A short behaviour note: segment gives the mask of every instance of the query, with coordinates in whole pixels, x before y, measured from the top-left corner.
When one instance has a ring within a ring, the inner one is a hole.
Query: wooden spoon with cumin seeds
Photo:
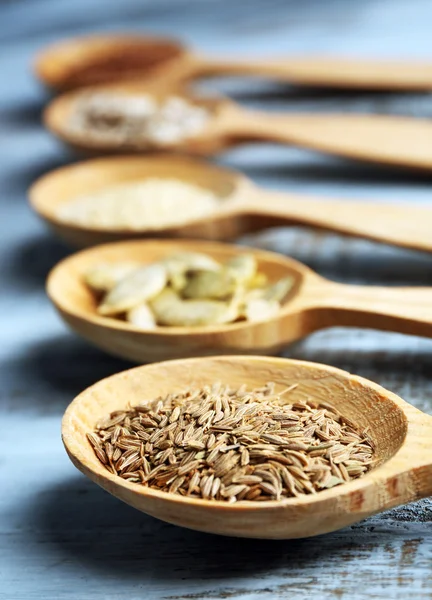
[[[372,382],[329,366],[279,358],[238,356],[234,357],[221,356],[164,362],[136,368],[104,379],[81,393],[68,407],[62,421],[63,442],[74,465],[96,483],[120,499],[141,511],[168,522],[188,528],[227,536],[282,539],[308,537],[333,531],[350,525],[378,512],[432,495],[432,417],[421,412],[391,392]],[[368,428],[368,434],[374,443],[377,466],[360,478],[317,493],[279,501],[226,503],[222,501],[194,499],[145,487],[110,473],[98,460],[87,438],[100,420],[111,413],[167,394],[214,383],[218,381],[236,389],[245,383],[251,388],[262,386],[270,380],[285,388],[294,383],[299,384],[290,393],[290,401],[312,400],[328,404],[362,429]]]

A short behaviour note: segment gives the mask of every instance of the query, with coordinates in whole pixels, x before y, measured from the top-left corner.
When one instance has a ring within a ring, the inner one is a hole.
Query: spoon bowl
[[[84,250],[61,261],[49,274],[47,282],[48,295],[62,317],[73,330],[96,345],[112,354],[142,363],[191,356],[207,356],[220,353],[231,354],[275,354],[289,343],[319,329],[335,326],[349,326],[371,328],[432,337],[432,288],[404,288],[344,285],[324,279],[299,262],[281,255],[260,250],[213,242],[181,240],[147,240],[120,242],[98,246]],[[201,252],[223,262],[242,253],[252,253],[256,258],[259,270],[264,272],[272,282],[287,276],[294,277],[294,284],[289,295],[284,301],[278,314],[270,319],[257,322],[240,321],[231,324],[200,327],[159,327],[149,330],[140,329],[125,321],[99,315],[96,311],[96,299],[83,280],[84,273],[91,267],[104,262],[136,261],[144,264],[156,262],[168,256],[184,251]]]
[[[34,67],[37,76],[46,86],[54,90],[67,90],[89,85],[108,83],[145,76],[161,65],[167,65],[173,61],[177,62],[187,55],[187,49],[179,42],[170,38],[156,37],[146,37],[127,34],[123,35],[104,35],[75,38],[54,44],[46,49],[37,56]]]
[[[223,126],[225,122],[225,113],[235,106],[227,98],[207,97],[196,97],[186,92],[182,86],[175,87],[162,80],[158,80],[149,85],[139,81],[132,80],[126,82],[97,86],[70,91],[57,97],[49,103],[43,114],[44,125],[73,149],[86,154],[145,152],[164,149],[179,150],[196,154],[213,154],[222,150],[229,145],[228,140],[223,139]],[[103,93],[112,93],[119,97],[150,95],[159,103],[172,96],[180,97],[190,104],[204,108],[209,111],[210,117],[204,129],[202,134],[181,140],[179,143],[162,146],[143,140],[142,144],[125,140],[120,144],[115,140],[100,140],[93,137],[84,135],[69,125],[78,102],[86,95]]]
[[[136,261],[147,263],[155,262],[179,252],[203,252],[221,262],[242,253],[252,253],[257,259],[260,271],[264,272],[273,281],[290,275],[296,279],[290,297],[295,296],[308,269],[300,264],[273,253],[210,242],[152,240],[113,243],[84,250],[61,261],[50,273],[47,283],[47,293],[62,317],[71,328],[109,353],[139,362],[150,362],[172,358],[215,354],[221,351],[236,354],[248,352],[257,353],[263,352],[276,353],[286,343],[283,338],[298,339],[300,332],[296,306],[287,301],[280,314],[293,315],[289,330],[283,333],[278,320],[257,323],[241,322],[226,325],[195,327],[161,327],[151,330],[140,330],[126,321],[100,316],[96,311],[96,299],[83,280],[83,274],[93,265],[103,262]]]
[[[197,530],[226,536],[282,539],[308,537],[340,529],[386,509],[432,495],[432,464],[431,455],[432,419],[395,395],[376,384],[333,367],[281,358],[235,356],[231,357],[213,357],[171,361],[139,367],[104,379],[81,393],[68,407],[62,421],[62,438],[69,456],[76,467],[96,483],[115,496],[139,510],[170,523]],[[98,421],[113,411],[192,387],[198,387],[220,381],[235,388],[245,383],[250,387],[260,387],[270,380],[281,386],[299,385],[289,394],[292,402],[310,399],[330,404],[339,412],[362,428],[366,428],[376,447],[377,466],[360,479],[314,494],[278,501],[228,503],[189,498],[144,487],[127,481],[108,472],[96,457],[86,437],[95,427]]]
[[[62,239],[72,246],[83,247],[120,240],[142,238],[146,236],[169,238],[173,237],[213,239],[234,238],[249,230],[247,221],[237,213],[236,208],[241,198],[250,196],[254,193],[253,186],[246,178],[228,169],[204,162],[174,155],[159,155],[142,157],[132,156],[106,157],[64,167],[40,178],[30,189],[29,196],[32,207]],[[135,230],[119,228],[113,229],[91,226],[73,225],[59,219],[57,212],[60,206],[82,195],[97,193],[107,187],[135,181],[143,181],[148,178],[164,178],[177,179],[214,193],[220,201],[220,209],[209,219],[198,219],[179,226],[160,229],[141,229]]]

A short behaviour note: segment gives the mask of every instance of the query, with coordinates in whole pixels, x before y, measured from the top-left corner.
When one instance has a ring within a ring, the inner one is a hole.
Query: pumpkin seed
[[[170,326],[199,326],[228,323],[234,321],[238,315],[238,306],[215,300],[183,300],[171,288],[166,288],[156,297],[149,302],[158,324]]]
[[[188,282],[188,279],[185,273],[181,272],[178,272],[171,275],[170,279],[170,283],[172,288],[177,292],[181,292],[186,286]]]
[[[230,273],[224,269],[220,269],[217,271],[199,271],[192,274],[186,286],[183,290],[183,297],[193,299],[223,299],[228,297],[233,294],[236,287],[236,281]]]
[[[163,260],[161,263],[165,268],[169,278],[176,274],[202,270],[217,271],[220,269],[220,265],[216,260],[209,256],[201,253],[193,252],[181,252],[173,256],[171,256]]]
[[[286,277],[269,286],[266,275],[257,271],[257,261],[252,254],[240,254],[231,258],[222,264],[210,256],[197,252],[181,252],[161,259],[157,262],[142,267],[137,262],[102,263],[91,268],[84,275],[84,281],[94,291],[106,290],[106,294],[97,310],[102,315],[113,316],[125,314],[126,320],[140,329],[154,329],[156,325],[187,327],[223,324],[244,318],[253,323],[273,318],[280,311],[280,303],[295,283],[293,277]]]
[[[152,264],[134,271],[123,279],[106,295],[98,309],[98,312],[103,315],[111,315],[120,313],[128,310],[152,298],[161,292],[164,288],[167,282],[166,268],[159,264]]]
[[[84,275],[84,281],[91,289],[97,292],[108,292],[125,277],[141,267],[140,263],[129,261],[130,262],[107,263],[98,263],[87,269]]]
[[[227,272],[238,281],[243,282],[251,281],[256,274],[257,268],[257,262],[255,257],[250,254],[241,254],[231,258],[224,265]]]
[[[294,277],[290,276],[283,278],[266,288],[263,296],[264,300],[281,302],[292,288],[293,288],[295,281]]]
[[[147,304],[144,303],[136,306],[127,312],[126,318],[128,322],[129,322],[140,329],[153,329],[156,327],[156,323],[155,318],[151,310]]]
[[[264,288],[268,283],[268,279],[265,273],[259,272],[257,272],[251,279],[246,282],[248,290],[249,289]]]
[[[258,322],[270,319],[278,314],[280,310],[280,304],[276,301],[272,301],[256,298],[258,299],[251,299],[246,302],[244,306],[243,313],[247,320],[251,322]]]

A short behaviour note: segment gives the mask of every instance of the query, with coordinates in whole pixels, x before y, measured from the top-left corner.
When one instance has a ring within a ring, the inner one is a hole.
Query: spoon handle
[[[236,139],[258,141],[263,140],[303,147],[321,152],[369,162],[429,170],[432,170],[432,121],[407,117],[353,114],[276,114],[255,112],[232,107],[221,124],[221,133]]]
[[[262,218],[270,217],[278,223],[299,224],[387,243],[413,249],[432,252],[432,208],[427,207],[378,203],[325,199],[316,199],[305,196],[268,192],[264,192],[255,199],[249,199],[246,210],[248,214],[260,217],[259,224]]]
[[[193,76],[228,76],[241,75],[270,78],[277,81],[308,86],[379,90],[432,90],[432,63],[416,61],[406,61],[400,60],[384,61],[351,58],[321,57],[287,57],[256,59],[252,57],[241,60],[222,59],[194,56],[191,63]]]
[[[345,326],[376,329],[426,337],[432,337],[432,287],[411,287],[401,288],[348,285],[318,279],[313,283],[309,283],[304,289],[306,306],[313,311],[317,320],[316,327],[320,328],[338,326]]]

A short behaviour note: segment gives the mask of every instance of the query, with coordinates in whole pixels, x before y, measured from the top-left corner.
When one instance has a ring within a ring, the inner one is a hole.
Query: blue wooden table
[[[41,174],[75,159],[42,128],[39,115],[48,97],[32,77],[30,65],[33,54],[49,41],[94,30],[139,30],[177,36],[202,49],[219,54],[340,53],[375,56],[414,56],[432,59],[432,3],[428,0],[364,0],[360,2],[337,0],[254,0],[234,3],[227,0],[77,0],[73,2],[13,0],[0,3],[0,128],[1,283],[0,306],[0,599],[5,600],[43,599],[70,600],[202,599],[266,600],[281,599],[432,599],[432,504],[429,500],[389,512],[342,531],[315,539],[276,542],[226,539],[184,530],[149,518],[108,495],[77,472],[67,458],[60,441],[60,420],[65,407],[79,391],[102,377],[128,367],[128,363],[111,358],[69,333],[58,319],[44,294],[44,280],[49,269],[68,252],[31,213],[26,202],[26,188]],[[330,196],[413,203],[432,203],[431,178],[345,162],[293,149],[261,145],[234,150],[219,160],[243,170],[260,184],[275,188]],[[432,342],[413,337],[367,331],[340,329],[318,333],[287,349],[284,355],[329,363],[373,379],[432,414]],[[432,285],[432,257],[370,243],[297,229],[281,229],[240,240],[294,256],[329,277],[342,281],[395,285]],[[432,116],[432,96],[412,95],[316,92],[253,82],[219,82],[210,85],[233,95],[242,103],[272,110],[339,110]]]

